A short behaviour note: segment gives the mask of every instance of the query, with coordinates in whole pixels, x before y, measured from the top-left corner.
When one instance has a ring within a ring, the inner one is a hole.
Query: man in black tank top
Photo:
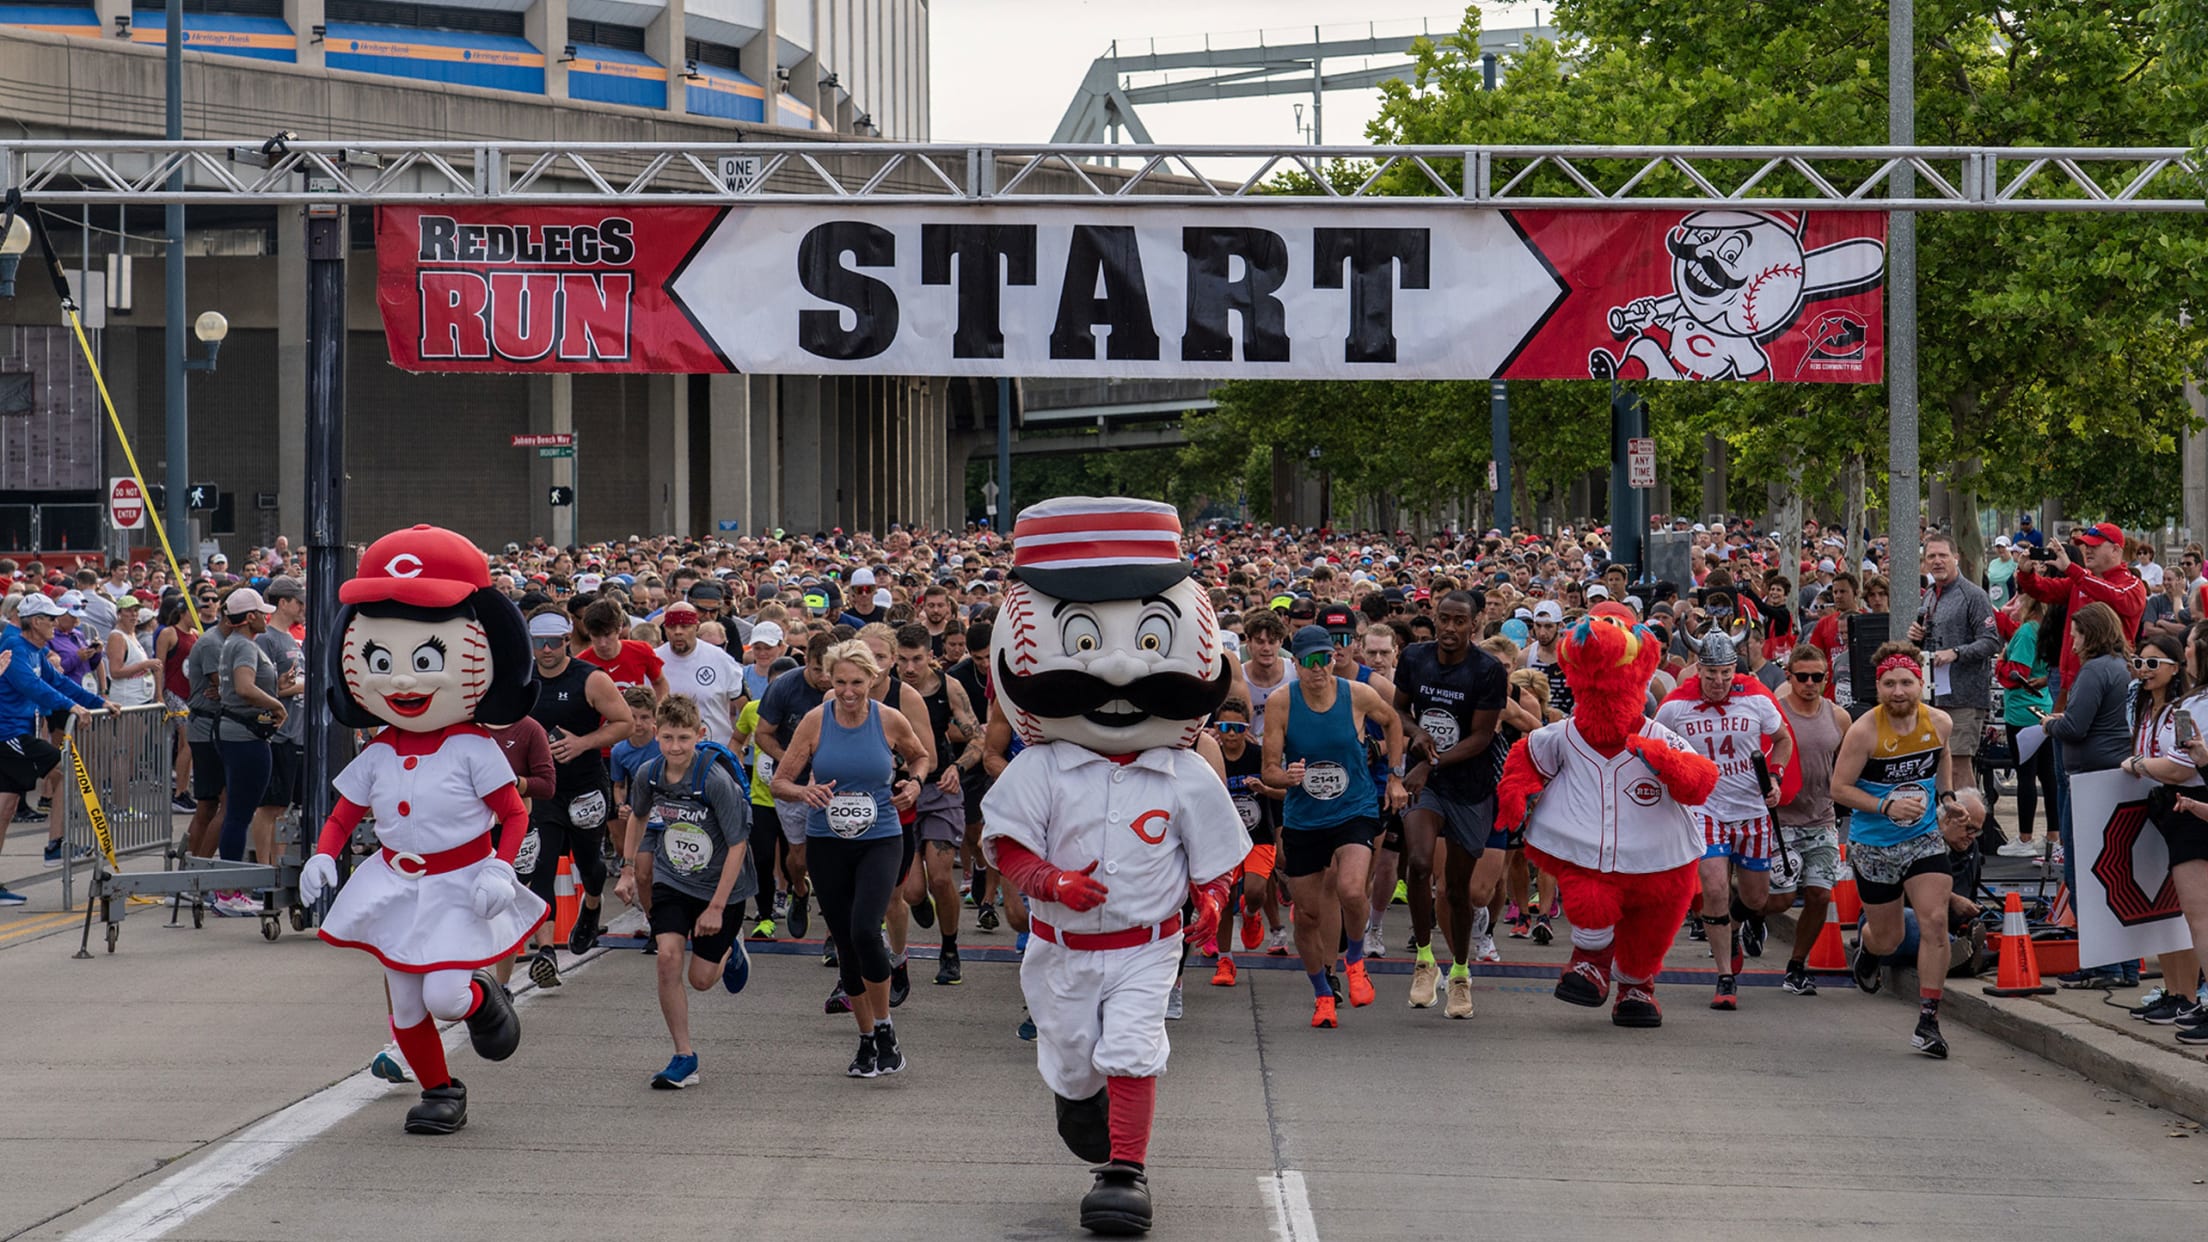
[[[539,691],[530,714],[546,731],[556,771],[553,797],[536,800],[531,810],[531,843],[525,842],[516,865],[533,891],[551,906],[556,900],[557,859],[570,856],[584,902],[569,941],[570,952],[581,954],[594,945],[601,925],[600,904],[607,873],[603,853],[613,794],[603,751],[629,734],[631,711],[607,673],[570,658],[572,620],[558,605],[545,605],[531,612],[528,621]],[[558,972],[549,942],[540,945],[529,966],[530,977],[541,987],[558,986]]]
[[[932,744],[944,770],[923,786],[916,808],[916,827],[925,888],[942,923],[942,945],[936,984],[956,985],[963,979],[956,943],[961,917],[961,903],[958,891],[959,857],[965,834],[965,807],[961,782],[966,773],[979,768],[985,738],[964,687],[938,670],[930,653],[929,636],[924,625],[908,624],[897,632],[896,666],[901,681],[918,693],[927,710]]]

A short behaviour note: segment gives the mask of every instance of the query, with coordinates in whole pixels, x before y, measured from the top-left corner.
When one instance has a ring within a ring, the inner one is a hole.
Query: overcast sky
[[[1454,29],[1462,16],[1460,0],[1190,0],[934,0],[930,7],[932,51],[932,138],[937,141],[1035,142],[1049,140],[1091,63],[1119,39],[1122,55],[1155,39],[1160,51],[1200,48],[1208,34],[1218,46],[1255,41],[1244,37],[1263,29],[1269,43],[1309,37],[1314,23],[1327,39],[1362,37],[1366,21],[1379,25],[1382,35],[1413,31],[1427,18],[1437,35]],[[1294,105],[1308,96],[1276,96],[1143,107],[1141,114],[1157,142],[1286,144],[1298,141]],[[1364,128],[1378,110],[1376,90],[1328,92],[1323,136],[1331,144],[1364,142]],[[1489,28],[1532,24],[1536,5],[1482,5]],[[1349,71],[1366,61],[1327,62],[1328,72]]]

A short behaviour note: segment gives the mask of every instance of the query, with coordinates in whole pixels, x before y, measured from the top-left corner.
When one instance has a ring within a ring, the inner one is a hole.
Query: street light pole
[[[166,506],[162,518],[168,529],[170,544],[189,576],[198,550],[190,539],[189,478],[189,427],[186,382],[184,207],[174,201],[165,208],[165,372]],[[165,135],[172,142],[182,140],[182,0],[166,0]],[[170,175],[169,188],[173,194],[184,190],[181,168]],[[178,585],[189,591],[189,581]]]
[[[1889,532],[1890,634],[1901,635],[1917,614],[1920,600],[1919,545],[1920,486],[1917,353],[1918,339],[1916,237],[1912,212],[1889,212],[1887,359],[1889,398],[1889,474],[1887,511]],[[1913,0],[1891,0],[1889,7],[1889,142],[1898,145],[1915,144],[1913,73]],[[1913,170],[1903,163],[1892,174],[1894,196],[1907,197],[1913,189]]]

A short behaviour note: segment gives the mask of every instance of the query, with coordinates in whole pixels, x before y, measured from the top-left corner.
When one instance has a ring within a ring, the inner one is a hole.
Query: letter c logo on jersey
[[[1170,815],[1162,810],[1154,809],[1143,813],[1134,820],[1131,826],[1136,835],[1146,843],[1154,846],[1164,843],[1170,826]],[[1154,820],[1159,822],[1154,835],[1147,827]]]
[[[1653,807],[1660,801],[1663,791],[1658,782],[1652,779],[1644,777],[1635,780],[1627,786],[1625,791],[1629,799],[1637,805],[1644,807]]]

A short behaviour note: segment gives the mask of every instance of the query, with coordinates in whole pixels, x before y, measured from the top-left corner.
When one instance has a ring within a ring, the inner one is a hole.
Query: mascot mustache
[[[1174,720],[1201,720],[1216,711],[1232,689],[1232,671],[1223,661],[1218,677],[1209,680],[1195,675],[1160,672],[1126,684],[1116,684],[1078,670],[1051,670],[1023,676],[1012,672],[1000,652],[995,683],[996,692],[1036,715],[1055,718],[1086,716],[1115,701],[1126,701],[1148,716]]]

